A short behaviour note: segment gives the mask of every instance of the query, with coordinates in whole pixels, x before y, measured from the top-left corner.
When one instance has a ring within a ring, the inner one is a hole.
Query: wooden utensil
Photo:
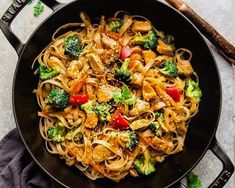
[[[183,14],[194,23],[194,24],[200,31],[212,44],[218,48],[218,49],[222,54],[230,63],[235,64],[235,47],[226,40],[222,35],[218,33],[214,27],[213,27],[206,21],[195,12],[187,5],[181,0],[164,0]]]

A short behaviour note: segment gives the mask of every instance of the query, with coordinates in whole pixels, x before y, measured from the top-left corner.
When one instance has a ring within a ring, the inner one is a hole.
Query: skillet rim
[[[214,55],[212,51],[209,47],[208,43],[197,27],[185,16],[180,12],[175,9],[169,5],[158,0],[155,0],[155,3],[159,3],[164,6],[165,6],[173,11],[184,19],[187,24],[190,24],[195,31],[199,34],[205,44],[207,49],[208,49],[214,63],[215,69],[215,73],[218,78],[219,96],[219,102],[218,107],[219,107],[217,119],[214,128],[213,132],[209,141],[207,145],[201,155],[191,167],[176,180],[171,183],[164,188],[166,188],[170,187],[175,184],[179,182],[200,162],[210,148],[211,143],[214,138],[215,140],[215,134],[217,130],[219,123],[221,115],[222,107],[222,89],[221,78],[217,63],[216,63]],[[28,152],[32,158],[33,160],[45,173],[47,175],[59,184],[65,187],[69,187],[60,181],[45,169],[40,162],[36,159],[28,146],[22,133],[19,125],[16,113],[15,100],[15,94],[16,78],[19,72],[18,70],[20,63],[22,65],[21,60],[26,48],[35,34],[41,27],[43,25],[55,14],[60,11],[64,8],[74,3],[76,3],[76,1],[72,1],[72,2],[65,4],[58,9],[54,11],[44,20],[40,23],[30,36],[21,51],[18,55],[18,59],[16,65],[16,67],[14,73],[12,88],[12,104],[14,119],[21,138]]]

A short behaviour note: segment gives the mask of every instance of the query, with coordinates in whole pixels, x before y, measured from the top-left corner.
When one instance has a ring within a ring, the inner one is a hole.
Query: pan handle
[[[21,52],[25,45],[21,42],[19,38],[12,32],[11,28],[11,24],[14,19],[18,14],[25,6],[27,4],[28,0],[14,0],[10,6],[3,15],[0,20],[0,27],[2,31],[10,43],[16,51],[19,56]],[[53,10],[53,12],[63,7],[65,5],[53,0],[41,0],[43,3]]]
[[[20,54],[22,49],[23,49],[24,45],[19,39],[12,31],[10,25],[11,27],[11,24],[14,19],[18,14],[24,7],[27,3],[28,0],[14,0],[10,6],[3,15],[0,20],[0,27],[2,31],[10,43],[16,51],[18,55]]]
[[[214,138],[211,143],[210,145],[210,149],[222,163],[223,164],[223,168],[222,170],[215,180],[209,186],[209,188],[219,188],[224,186],[230,178],[234,171],[234,167],[231,161],[227,155],[223,150],[218,142],[216,138]]]
[[[223,150],[218,142],[216,138],[214,138],[211,143],[209,147],[209,148],[216,156],[222,163],[223,164],[223,168],[219,175],[216,178],[208,187],[211,188],[219,188],[224,187],[224,186],[230,178],[234,171],[234,167],[231,161],[227,155]],[[181,188],[187,188],[187,185],[185,185],[181,182],[177,182],[172,188],[174,187]]]
[[[41,2],[42,2],[47,6],[53,10],[53,12],[61,8],[65,5],[64,3],[60,3],[55,0],[41,0]]]

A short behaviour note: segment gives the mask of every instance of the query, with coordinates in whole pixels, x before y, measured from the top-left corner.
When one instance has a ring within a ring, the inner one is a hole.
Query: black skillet
[[[16,124],[26,147],[34,160],[48,175],[62,185],[70,187],[93,188],[105,188],[109,187],[118,188],[130,188],[177,187],[177,183],[191,170],[192,170],[209,149],[220,159],[223,164],[223,170],[209,187],[223,187],[231,176],[234,170],[233,164],[217,142],[215,135],[220,115],[221,105],[221,85],[219,75],[215,61],[207,45],[198,31],[187,18],[167,5],[155,0],[79,0],[69,4],[60,4],[53,0],[41,0],[53,10],[53,14],[38,27],[25,45],[15,36],[11,30],[10,25],[14,18],[27,3],[23,0],[15,0],[0,20],[0,25],[3,32],[16,51],[19,57],[14,77],[13,92],[13,105]],[[80,22],[79,13],[82,10],[86,12],[94,22],[102,15],[108,17],[118,10],[124,10],[132,14],[142,15],[148,18],[158,29],[174,35],[176,39],[176,46],[190,49],[193,53],[192,64],[200,79],[200,84],[203,95],[199,112],[193,119],[190,124],[183,152],[168,158],[161,164],[157,164],[157,172],[149,176],[137,178],[128,177],[117,184],[105,179],[102,180],[92,181],[87,178],[75,168],[66,166],[63,160],[59,159],[59,157],[48,153],[39,132],[38,125],[39,119],[36,113],[40,110],[36,101],[36,97],[32,92],[37,86],[38,78],[34,75],[31,69],[31,65],[36,56],[50,43],[53,32],[60,26],[69,22]]]

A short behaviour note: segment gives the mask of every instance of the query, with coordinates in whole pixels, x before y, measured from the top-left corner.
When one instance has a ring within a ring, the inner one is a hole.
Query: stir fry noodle
[[[198,77],[191,65],[192,57],[192,52],[184,48],[176,49],[174,42],[174,37],[159,31],[153,26],[151,22],[142,16],[130,15],[123,11],[115,12],[114,17],[106,18],[101,16],[99,23],[92,24],[89,18],[84,12],[80,12],[82,23],[69,23],[59,28],[52,37],[51,43],[38,55],[32,66],[39,78],[38,86],[34,91],[41,110],[38,114],[40,116],[39,129],[42,137],[45,141],[48,152],[58,155],[70,166],[74,165],[89,178],[93,180],[105,177],[117,182],[129,174],[135,177],[142,175],[148,175],[157,170],[157,164],[163,161],[168,156],[182,151],[187,130],[190,119],[197,114],[201,96]]]

